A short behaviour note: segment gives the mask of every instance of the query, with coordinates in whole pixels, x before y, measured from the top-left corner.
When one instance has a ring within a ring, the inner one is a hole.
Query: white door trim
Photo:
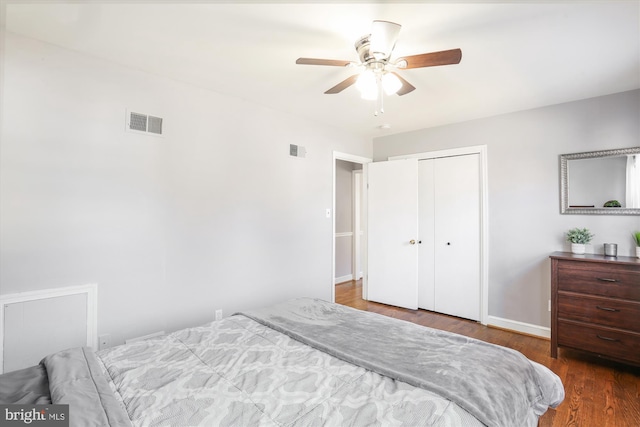
[[[366,182],[366,174],[364,165],[373,162],[372,158],[365,157],[336,151],[333,151],[332,162],[332,177],[333,181],[332,188],[332,244],[331,262],[332,268],[330,281],[331,287],[331,301],[335,302],[335,273],[336,235],[335,211],[336,205],[336,160],[342,160],[363,165],[363,182]],[[363,298],[366,299],[367,279],[367,262],[366,251],[361,251],[362,256],[361,261],[363,276]],[[367,213],[365,208],[362,217],[362,225],[364,233],[360,243],[362,247],[366,247],[366,221]],[[366,206],[366,191],[363,195],[365,199],[361,202]]]
[[[354,170],[352,173],[352,186],[353,190],[352,203],[353,203],[352,210],[353,217],[352,222],[353,226],[352,241],[352,274],[353,280],[358,280],[361,276],[362,271],[361,264],[361,237],[362,239],[361,231],[362,205],[361,207],[363,180],[363,170]]]
[[[480,287],[481,303],[480,312],[481,316],[480,320],[483,325],[487,324],[489,319],[488,312],[489,279],[488,275],[489,269],[489,247],[488,188],[487,151],[487,145],[473,146],[419,153],[389,157],[388,160],[395,160],[411,158],[416,158],[420,160],[471,154],[479,154],[480,170],[480,198],[481,202],[480,215],[480,246],[481,250],[480,257],[480,266],[481,270],[480,279]]]

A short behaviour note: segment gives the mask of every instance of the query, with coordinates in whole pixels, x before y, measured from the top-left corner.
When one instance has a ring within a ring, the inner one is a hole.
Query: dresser
[[[557,359],[558,347],[565,347],[585,351],[612,360],[640,366],[640,259],[628,257],[608,257],[593,254],[577,255],[565,252],[556,252],[550,255],[551,263],[551,356]]]

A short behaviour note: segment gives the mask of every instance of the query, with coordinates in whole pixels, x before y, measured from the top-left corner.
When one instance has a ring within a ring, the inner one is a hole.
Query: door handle
[[[415,245],[416,243],[417,242],[413,239],[408,242],[412,245]]]

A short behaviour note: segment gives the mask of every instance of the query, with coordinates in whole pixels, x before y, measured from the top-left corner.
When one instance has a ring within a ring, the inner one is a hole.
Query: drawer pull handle
[[[597,337],[603,340],[614,342],[618,342],[620,340],[618,339],[607,337],[602,336],[598,334]]]
[[[597,278],[598,281],[611,282],[617,282],[617,280],[616,279],[604,278]]]
[[[619,312],[620,310],[618,309],[606,307],[603,307],[596,305],[596,308],[602,310],[612,312]]]

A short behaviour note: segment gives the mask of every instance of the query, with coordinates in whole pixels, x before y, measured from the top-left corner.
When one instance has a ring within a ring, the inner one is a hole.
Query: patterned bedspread
[[[180,426],[477,426],[536,426],[540,415],[564,399],[564,389],[556,374],[512,350],[464,337],[317,300],[302,298],[180,331],[165,336],[111,348],[96,353],[86,348],[74,348],[49,355],[40,363],[44,369],[29,370],[11,378],[15,380],[33,371],[37,378],[24,384],[37,384],[32,393],[24,388],[0,395],[24,403],[31,397],[69,405],[71,427]],[[9,377],[0,377],[2,388],[9,387]],[[48,385],[49,396],[41,396]]]
[[[217,322],[176,332],[165,337],[112,348],[96,353],[115,395],[135,426],[190,426],[194,425],[217,426],[376,426],[478,426],[483,425],[453,402],[427,391],[375,373],[333,357],[241,315],[235,315]]]

